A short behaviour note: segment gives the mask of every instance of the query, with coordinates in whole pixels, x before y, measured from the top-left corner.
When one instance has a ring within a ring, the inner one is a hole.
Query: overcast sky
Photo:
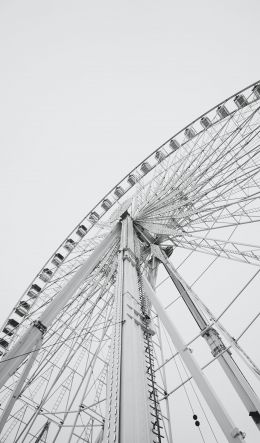
[[[52,252],[90,208],[124,175],[160,144],[199,115],[225,98],[260,78],[259,36],[260,0],[199,0],[195,1],[153,0],[111,1],[67,0],[0,0],[0,136],[1,158],[0,164],[1,202],[1,319],[5,318],[12,306]]]

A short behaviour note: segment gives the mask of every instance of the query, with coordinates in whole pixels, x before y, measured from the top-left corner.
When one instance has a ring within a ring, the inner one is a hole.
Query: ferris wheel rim
[[[149,175],[158,165],[159,161],[152,166],[150,170],[142,175],[138,171],[143,163],[144,163],[150,159],[158,152],[178,136],[184,133],[185,130],[201,120],[201,118],[206,117],[211,112],[218,109],[218,107],[227,103],[243,92],[248,91],[253,92],[253,88],[260,84],[260,79],[252,83],[221,101],[203,113],[186,125],[154,150],[140,162],[131,170],[118,182],[94,205],[73,229],[69,233],[44,263],[38,272],[30,282],[15,305],[18,305],[23,299],[38,278],[51,261],[60,251],[66,242],[77,230],[80,226],[89,221],[88,219],[90,215],[99,209],[101,209],[101,204],[119,187],[124,183],[131,174],[137,173],[135,176],[137,182],[125,189],[123,194],[112,202],[110,209],[119,204],[121,199],[127,196],[128,192],[132,190],[144,177]],[[99,219],[88,224],[87,233],[91,232],[92,228],[106,215],[107,210],[105,210],[99,214]],[[174,155],[175,151],[171,151],[163,158],[165,159]],[[229,113],[229,117],[239,111],[239,107],[233,111]],[[13,311],[14,307],[6,318],[8,319]],[[255,99],[248,103],[249,104],[258,100],[256,97]],[[207,131],[207,128],[203,128],[201,132]],[[182,147],[188,141],[181,143]],[[80,243],[82,238],[77,242]],[[212,126],[216,123],[215,121]],[[196,136],[199,135],[197,132]],[[68,255],[70,254],[71,250]]]
[[[238,95],[259,84],[260,86],[260,80],[257,81],[234,93],[227,98],[218,103],[214,106],[187,124],[180,130],[175,133],[168,139],[160,145],[148,155],[131,170],[118,182],[93,206],[74,228],[70,232],[55,250],[53,254],[50,257],[44,264],[40,270],[35,278],[39,275],[43,268],[48,264],[51,259],[59,250],[63,245],[68,238],[81,226],[91,214],[97,210],[105,199],[133,173],[146,161],[151,158],[154,154],[170,142],[174,138],[185,131],[188,128],[203,117],[223,104],[225,104],[231,100]],[[114,206],[118,203],[121,198],[126,196],[127,194],[135,185],[134,185],[127,188],[122,196],[121,196],[114,202],[111,204]],[[99,219],[88,227],[88,232],[93,228],[95,224],[99,222],[101,218],[105,215],[106,211],[100,215]],[[136,176],[137,180],[135,184],[139,182],[144,176]],[[147,174],[148,175],[157,165],[155,164],[152,168]],[[167,157],[168,157],[174,154],[174,151],[168,154]],[[234,112],[239,112],[239,107],[236,111]]]
[[[25,293],[26,293],[32,284],[38,277],[42,271],[48,264],[58,251],[64,246],[65,242],[69,239],[72,234],[76,232],[77,228],[88,218],[90,214],[94,212],[101,204],[119,185],[125,181],[130,174],[138,170],[138,169],[144,162],[150,158],[164,146],[172,140],[171,137],[170,139],[154,151],[140,163],[131,171],[114,187],[105,195],[92,210],[88,213],[76,227],[65,239],[50,258],[45,264],[28,287]],[[177,137],[176,136],[182,133],[193,124],[201,119],[201,117],[206,116],[210,112],[218,107],[220,105],[216,105],[215,107],[203,114],[184,128],[172,137]],[[259,82],[253,84],[233,95],[219,104],[226,103],[238,94],[242,92],[251,88],[256,85],[260,85]],[[134,188],[134,187],[144,176],[140,177],[137,183],[127,189],[122,196],[118,197],[118,199],[114,201],[113,205],[111,207],[117,204],[122,197],[125,197],[129,190]],[[105,210],[104,214],[101,214],[100,218],[91,225],[87,232],[89,233],[94,226],[99,223],[100,220],[106,212]],[[144,175],[149,175],[151,171],[159,165],[159,161]],[[175,151],[171,151],[168,156],[171,156]],[[24,293],[20,299],[20,300],[24,297]],[[82,239],[80,237],[79,244]],[[234,113],[239,110],[238,108]]]

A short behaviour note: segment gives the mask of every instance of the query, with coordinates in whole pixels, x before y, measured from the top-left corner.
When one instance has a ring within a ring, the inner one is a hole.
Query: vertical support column
[[[144,353],[144,341],[142,312],[140,304],[140,295],[138,283],[138,276],[136,267],[137,263],[134,231],[131,217],[126,213],[123,217],[118,269],[118,274],[115,293],[115,323],[112,340],[107,396],[107,411],[104,435],[104,443],[149,443],[156,439],[152,432],[152,428],[146,368]]]
[[[113,328],[110,351],[110,355],[108,373],[107,389],[106,398],[107,396],[106,405],[106,414],[103,441],[106,443],[119,443],[119,418],[120,396],[120,382],[121,378],[120,374],[121,360],[121,346],[122,324],[122,298],[123,276],[123,252],[121,248],[118,254],[118,263],[117,278],[115,290],[113,323]]]
[[[260,430],[260,400],[255,392],[233,359],[230,351],[225,349],[226,347],[217,331],[212,327],[210,327],[199,309],[194,303],[192,299],[192,290],[181,277],[161,249],[157,246],[153,246],[153,250],[156,255],[163,264],[170,277],[198,325],[201,331],[206,330],[202,335],[210,348],[213,356],[218,358],[218,361],[243,403],[258,429]]]

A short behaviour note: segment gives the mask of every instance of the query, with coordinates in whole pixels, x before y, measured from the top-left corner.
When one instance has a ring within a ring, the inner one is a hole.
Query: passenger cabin
[[[101,205],[104,210],[106,211],[110,209],[112,205],[111,201],[110,200],[106,198],[107,199],[104,199]]]
[[[170,146],[173,151],[175,151],[180,148],[180,144],[177,140],[173,139],[171,140],[170,141]]]
[[[184,133],[187,139],[190,140],[195,137],[196,133],[195,129],[191,126],[191,127],[185,129]]]
[[[258,84],[254,86],[252,90],[256,98],[259,99],[260,97],[260,84]]]
[[[210,117],[204,116],[203,116],[200,121],[201,126],[205,129],[209,128],[211,126],[211,122],[209,118]]]
[[[28,312],[30,308],[30,304],[24,301],[21,301],[17,307],[16,307],[14,312],[21,317],[24,317]]]
[[[3,330],[3,332],[9,336],[12,336],[14,332],[14,330],[19,324],[19,322],[14,319],[9,319]]]
[[[150,162],[145,161],[147,162],[143,162],[141,166],[141,170],[144,174],[148,173],[151,169],[151,167],[149,163]]]
[[[64,257],[62,254],[58,253],[56,254],[55,254],[51,261],[55,266],[57,266],[61,265],[62,261],[63,263]]]
[[[97,212],[93,211],[89,216],[89,221],[93,224],[98,221],[100,217],[99,216]]]
[[[127,179],[128,183],[132,186],[137,182],[137,179],[135,175],[134,174],[130,174]]]
[[[235,103],[238,108],[242,108],[248,105],[248,101],[247,100],[243,94],[240,94],[236,96],[234,100]]]
[[[2,338],[0,338],[0,355],[3,355],[7,349],[9,345],[9,342],[6,340]]]
[[[41,291],[41,289],[37,284],[33,284],[28,292],[28,294],[27,294],[30,298],[34,299],[38,296]]]
[[[124,191],[122,187],[120,186],[118,186],[116,187],[114,192],[117,197],[120,198],[123,194],[124,196]]]
[[[81,238],[85,236],[87,232],[87,228],[83,225],[80,225],[77,230],[76,233],[80,238],[81,236]]]
[[[39,276],[40,279],[46,283],[47,282],[50,280],[53,273],[50,269],[46,268],[44,269],[43,270]]]
[[[226,106],[224,105],[220,105],[219,107],[218,105],[217,112],[218,116],[222,119],[223,119],[229,116],[229,112]]]
[[[155,153],[155,157],[158,162],[161,162],[166,156],[166,154],[162,151],[158,151]]]
[[[75,246],[75,241],[69,238],[70,239],[67,239],[64,245],[65,246],[63,247],[69,251],[71,251]]]
[[[102,266],[101,271],[102,273],[106,275],[109,271],[110,269],[110,265],[107,263],[106,263]]]

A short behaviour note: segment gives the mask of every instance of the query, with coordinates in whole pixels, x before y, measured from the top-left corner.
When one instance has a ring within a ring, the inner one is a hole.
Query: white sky
[[[1,157],[0,167],[1,199],[1,321],[5,318],[18,298],[51,253],[84,214],[124,175],[160,144],[200,114],[238,90],[260,78],[259,38],[260,2],[256,0],[218,0],[176,1],[134,0],[130,1],[46,0],[0,0],[0,135]]]

